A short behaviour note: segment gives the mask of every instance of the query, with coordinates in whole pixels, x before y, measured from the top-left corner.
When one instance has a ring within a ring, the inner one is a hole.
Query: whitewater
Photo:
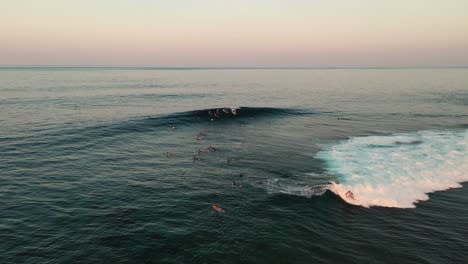
[[[334,145],[327,147],[322,151],[317,153],[317,157],[326,161],[328,173],[336,175],[339,180],[330,184],[329,189],[341,197],[348,203],[368,207],[374,206],[408,208],[414,208],[417,202],[429,200],[429,193],[433,192],[462,187],[460,183],[468,181],[468,130],[463,131],[422,131],[410,133],[403,133],[381,136],[354,137]],[[349,190],[354,193],[355,200],[346,198],[345,193]]]

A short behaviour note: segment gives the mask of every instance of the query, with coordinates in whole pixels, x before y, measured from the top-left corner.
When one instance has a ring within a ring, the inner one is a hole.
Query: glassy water
[[[0,68],[0,250],[3,263],[340,263],[462,263],[468,261],[468,189],[461,188],[468,178],[468,69],[173,69],[139,68]],[[224,214],[212,209],[215,204],[224,209]],[[345,197],[348,190],[353,191],[354,199]]]

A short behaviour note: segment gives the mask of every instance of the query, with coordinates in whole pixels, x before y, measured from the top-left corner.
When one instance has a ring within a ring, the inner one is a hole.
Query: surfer
[[[198,161],[201,159],[195,156],[193,156],[192,160],[193,158],[193,162]]]
[[[219,211],[217,212],[224,213],[225,212],[222,208],[215,204],[215,205],[212,206],[214,210]]]
[[[197,139],[197,141],[199,141],[203,139],[201,136],[198,136]]]
[[[208,149],[210,152],[214,152],[218,150],[217,149],[211,146],[209,146]]]
[[[203,153],[203,151],[199,149],[197,152],[199,154]]]
[[[349,189],[347,193],[346,191],[345,197],[349,199],[353,199],[354,201],[355,197],[354,199],[354,195]]]
[[[234,181],[232,183],[233,186],[242,188],[243,186],[240,184]]]

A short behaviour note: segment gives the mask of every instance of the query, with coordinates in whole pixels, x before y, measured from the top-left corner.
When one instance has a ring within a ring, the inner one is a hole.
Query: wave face
[[[181,113],[182,116],[196,116],[200,120],[220,120],[234,118],[251,118],[267,116],[274,116],[293,115],[310,114],[312,113],[302,112],[297,110],[284,108],[260,107],[241,107],[237,108],[213,108],[209,109],[197,110]]]
[[[422,131],[414,133],[395,134],[388,136],[373,136],[352,138],[318,153],[318,157],[326,161],[329,172],[339,176],[340,183],[333,183],[330,190],[343,198],[346,202],[367,207],[376,206],[407,208],[414,208],[417,201],[424,201],[429,199],[427,194],[432,192],[461,187],[460,183],[468,180],[468,131],[448,132]],[[345,194],[350,189],[354,194],[356,200],[346,199]]]
[[[295,115],[316,114],[312,112],[305,112],[297,110],[284,108],[254,107],[241,107],[237,108],[214,108],[181,112],[167,115],[150,117],[142,119],[126,122],[121,125],[128,126],[132,129],[146,126],[150,127],[176,125],[189,125],[194,123],[229,120],[238,119],[252,119],[264,117],[279,117],[289,115]]]
[[[241,107],[237,108],[214,108],[208,109],[187,111],[166,115],[148,117],[140,119],[130,120],[123,122],[95,127],[90,130],[103,130],[105,135],[133,132],[144,132],[160,127],[193,125],[193,124],[210,122],[212,124],[222,123],[229,120],[258,119],[265,117],[280,117],[288,115],[296,115],[315,114],[311,112],[302,112],[297,110],[284,108],[254,107]]]
[[[38,133],[30,136],[0,137],[0,142],[7,142],[19,139],[23,140],[28,139],[47,139],[49,145],[54,145],[60,143],[74,141],[88,141],[95,138],[110,137],[127,133],[143,133],[152,131],[163,127],[168,128],[174,126],[189,126],[201,123],[210,123],[214,125],[218,124],[222,125],[224,121],[229,121],[251,119],[272,118],[296,115],[316,114],[317,113],[285,108],[255,107],[240,107],[238,108],[215,108],[199,110],[194,110],[164,115],[152,116],[115,122],[103,123],[98,125],[75,128],[63,128],[42,133]]]

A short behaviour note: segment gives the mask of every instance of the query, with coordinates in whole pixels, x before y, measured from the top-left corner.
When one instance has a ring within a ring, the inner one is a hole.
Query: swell
[[[80,143],[84,141],[88,142],[93,140],[107,138],[130,133],[145,133],[153,131],[189,126],[197,124],[203,124],[208,122],[213,125],[222,125],[230,121],[243,120],[247,119],[252,121],[264,118],[278,118],[296,115],[316,114],[316,112],[285,108],[255,107],[241,107],[237,108],[214,108],[182,112],[165,115],[146,117],[139,119],[128,120],[83,127],[63,127],[50,131],[20,136],[0,138],[0,150],[4,151],[13,150],[20,148],[38,146],[48,146],[75,145],[80,148]]]

